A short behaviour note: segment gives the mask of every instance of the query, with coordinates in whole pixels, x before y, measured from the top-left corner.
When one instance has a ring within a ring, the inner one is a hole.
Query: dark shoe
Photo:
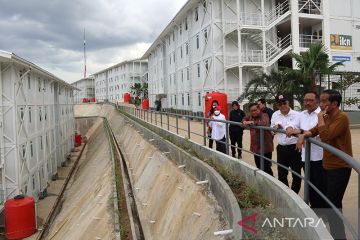
[[[235,154],[232,154],[232,157],[235,158],[236,158]]]
[[[238,156],[238,159],[242,159],[242,155],[240,153]]]

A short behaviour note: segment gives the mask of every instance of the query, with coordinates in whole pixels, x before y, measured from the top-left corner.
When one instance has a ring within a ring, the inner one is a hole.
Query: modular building
[[[88,99],[86,100],[90,101],[90,99],[95,97],[95,80],[93,76],[89,76],[91,77],[84,78],[77,81],[71,84],[71,85],[80,90],[74,92],[74,103],[77,104],[82,103],[83,101],[83,99]]]
[[[207,92],[219,91],[227,94],[229,102],[237,99],[244,91],[246,84],[260,73],[269,71],[280,66],[291,67],[297,67],[289,55],[290,52],[301,53],[306,51],[312,43],[323,42],[328,50],[331,62],[344,61],[345,66],[337,69],[341,71],[360,71],[360,12],[355,10],[360,8],[360,0],[347,0],[343,1],[333,0],[322,1],[316,0],[189,0],[176,15],[157,38],[144,55],[143,59],[148,59],[149,72],[148,77],[149,85],[150,107],[155,107],[155,102],[160,101],[163,108],[169,108],[186,110],[194,112],[204,112],[204,97]]]
[[[73,95],[74,87],[34,64],[12,53],[0,51],[0,136],[0,191],[1,195],[0,202],[2,210],[4,201],[19,194],[33,195],[36,199],[46,192],[48,181],[57,175],[57,168],[64,162],[74,146],[74,114],[73,109],[74,99]]]
[[[148,66],[146,60],[142,60],[136,59],[122,62],[105,69],[94,74],[93,75],[95,79],[95,96],[97,101],[124,102],[124,93],[130,93],[131,91],[130,87],[136,83],[147,82],[147,72]]]

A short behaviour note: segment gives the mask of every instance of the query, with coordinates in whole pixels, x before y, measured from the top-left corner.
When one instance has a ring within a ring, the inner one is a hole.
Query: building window
[[[33,144],[31,140],[30,143],[30,155],[32,158],[34,154],[33,151]]]
[[[177,95],[174,95],[174,101],[176,107],[177,104]]]
[[[32,178],[32,182],[33,190],[35,190],[35,175],[33,175]]]
[[[41,81],[42,80],[38,79],[38,89],[40,93],[41,91]]]
[[[182,94],[182,106],[184,106],[184,94]]]
[[[22,158],[25,158],[26,150],[26,144],[24,144],[21,146],[22,150]]]
[[[204,31],[204,35],[205,43],[209,42],[208,41],[208,32],[206,28]]]
[[[199,91],[198,96],[198,105],[201,106],[201,93]]]
[[[182,59],[183,55],[183,49],[181,45],[180,47],[180,56]]]
[[[187,98],[188,106],[190,106],[190,95],[191,94],[187,93]]]
[[[174,31],[172,35],[173,41],[174,43],[175,40],[175,33]]]
[[[208,73],[209,67],[209,63],[207,59],[205,62],[206,73]]]
[[[29,72],[28,75],[28,89],[31,89],[31,77]]]
[[[196,44],[198,50],[199,48],[199,35],[197,35],[196,38]]]
[[[20,118],[22,122],[24,118],[24,107],[20,107]]]
[[[175,50],[173,53],[173,61],[175,64]]]
[[[195,21],[198,21],[199,18],[198,13],[198,8],[196,8],[195,11]]]
[[[185,30],[188,30],[188,25],[187,18],[185,18]]]
[[[186,43],[186,48],[185,46],[186,50],[186,55],[190,54],[189,53],[189,45],[190,44]]]
[[[181,82],[183,82],[184,78],[184,74],[182,69],[181,71]]]
[[[169,62],[171,66],[171,54],[169,57]]]
[[[182,35],[182,23],[181,25],[180,23],[179,30],[180,35]]]
[[[41,135],[40,138],[40,149],[43,150],[43,139]]]
[[[187,80],[190,80],[190,71],[188,67],[187,70]]]
[[[31,111],[31,107],[29,107],[29,123],[31,123],[31,114],[32,116]]]
[[[197,67],[197,75],[200,79],[200,65],[198,62]]]
[[[42,110],[40,106],[39,108],[39,117],[40,123],[42,120]]]

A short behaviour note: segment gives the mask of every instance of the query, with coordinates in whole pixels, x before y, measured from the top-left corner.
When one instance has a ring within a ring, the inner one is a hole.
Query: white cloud
[[[0,0],[0,26],[2,36],[0,40],[0,49],[12,52],[46,69],[66,81],[71,82],[78,80],[83,76],[83,28],[86,27],[87,43],[87,67],[88,73],[93,73],[122,61],[141,57],[147,49],[186,1],[187,0],[136,0],[132,1],[118,0],[76,0],[72,1],[54,0],[50,1],[34,0],[20,1]]]

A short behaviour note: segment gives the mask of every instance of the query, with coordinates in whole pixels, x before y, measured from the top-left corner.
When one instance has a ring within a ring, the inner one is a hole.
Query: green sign
[[[332,34],[330,36],[330,47],[331,49],[348,50],[352,50],[352,36],[348,35],[344,35]]]

